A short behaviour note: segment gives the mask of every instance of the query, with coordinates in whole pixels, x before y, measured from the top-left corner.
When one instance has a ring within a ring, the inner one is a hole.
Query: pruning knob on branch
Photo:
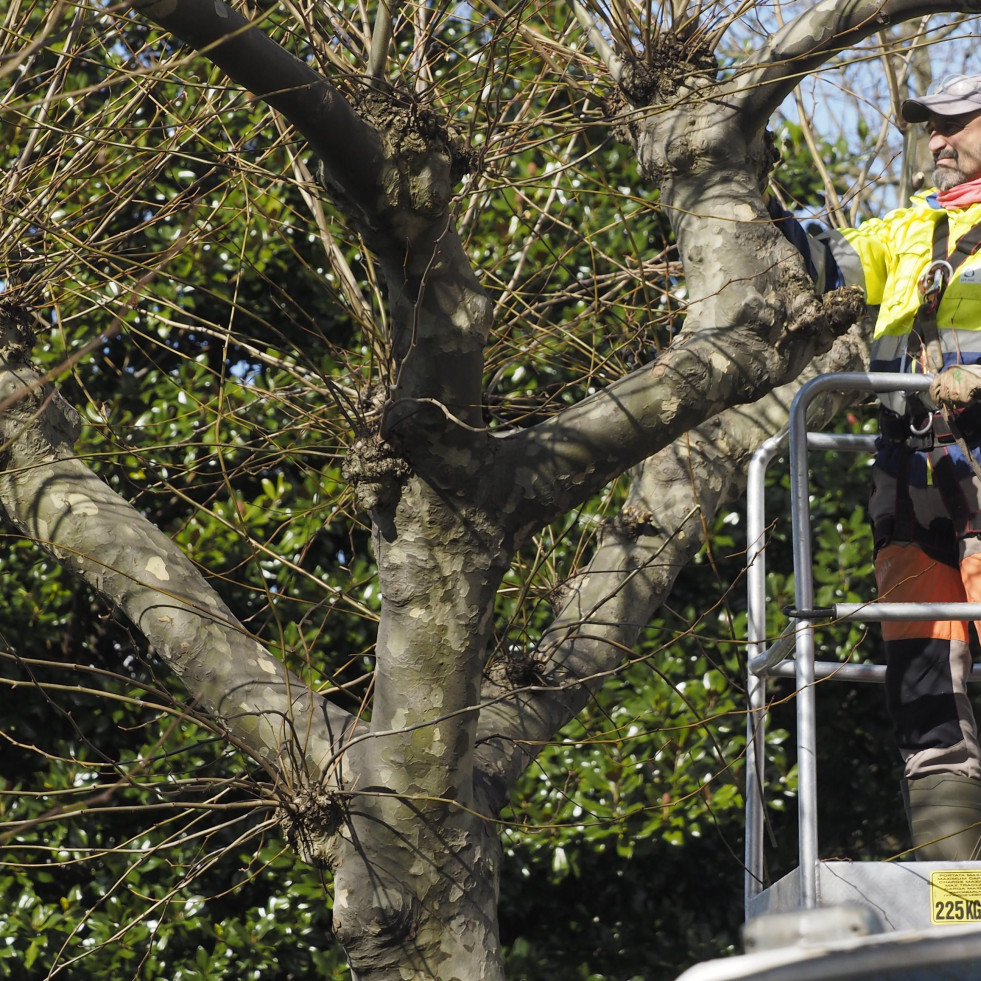
[[[370,512],[379,507],[393,502],[397,497],[402,485],[412,472],[409,464],[397,454],[393,447],[376,434],[371,436],[362,436],[355,441],[342,466],[342,475],[353,485],[356,505],[360,511]]]
[[[315,787],[305,787],[295,794],[281,801],[279,822],[287,841],[302,860],[313,867],[325,869],[333,867],[336,848],[335,837],[343,824],[346,811],[344,803],[339,794],[327,792]]]

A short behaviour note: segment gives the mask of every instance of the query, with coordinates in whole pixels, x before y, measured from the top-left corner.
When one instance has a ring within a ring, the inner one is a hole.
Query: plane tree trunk
[[[380,262],[389,301],[389,353],[396,370],[375,431],[356,434],[346,469],[370,522],[382,600],[371,713],[356,718],[307,688],[249,636],[178,549],[74,457],[77,419],[30,365],[31,333],[14,308],[2,310],[0,506],[6,519],[117,607],[181,679],[201,713],[276,776],[285,833],[304,860],[332,872],[335,932],[360,980],[502,979],[496,907],[502,853],[494,820],[538,747],[576,714],[667,594],[677,573],[700,543],[700,525],[737,491],[747,452],[782,423],[796,378],[821,355],[837,370],[856,363],[861,346],[854,334],[832,348],[864,311],[862,299],[852,290],[816,296],[800,257],[770,221],[760,193],[772,161],[764,124],[804,67],[810,68],[889,21],[931,10],[973,10],[971,4],[818,4],[769,42],[745,72],[720,81],[709,53],[681,38],[683,56],[653,72],[650,62],[626,61],[611,127],[633,150],[675,232],[688,291],[685,330],[656,360],[534,426],[501,435],[484,427],[481,412],[483,351],[492,327],[492,308],[456,230],[452,193],[472,158],[432,112],[368,85],[356,106],[325,78],[270,40],[221,0],[131,0],[131,7],[190,45],[287,118],[321,160],[324,187]],[[635,480],[625,506],[534,651],[520,664],[488,666],[496,593],[515,551],[544,525],[572,510],[632,467]],[[750,425],[736,407],[762,399]]]

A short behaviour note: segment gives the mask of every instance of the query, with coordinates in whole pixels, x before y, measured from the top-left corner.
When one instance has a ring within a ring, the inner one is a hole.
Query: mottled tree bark
[[[327,188],[380,261],[391,301],[391,355],[398,369],[369,458],[351,460],[360,502],[370,514],[383,598],[371,721],[360,723],[310,691],[249,637],[177,548],[74,457],[75,416],[29,367],[29,335],[8,310],[2,321],[0,505],[7,519],[116,605],[185,684],[196,707],[273,772],[284,790],[287,833],[305,859],[333,871],[335,929],[361,979],[501,979],[496,905],[501,853],[493,820],[535,749],[575,715],[663,600],[680,569],[701,543],[699,525],[734,495],[747,453],[782,423],[792,389],[785,389],[857,319],[863,303],[852,291],[816,297],[799,257],[767,218],[759,190],[770,162],[763,130],[770,112],[807,68],[893,19],[939,10],[975,10],[977,3],[819,3],[769,43],[746,72],[722,83],[680,64],[667,89],[642,89],[628,72],[623,87],[630,114],[620,122],[676,231],[690,298],[683,336],[655,362],[531,429],[499,437],[481,427],[482,355],[492,312],[454,227],[451,205],[459,148],[429,125],[398,141],[369,107],[355,110],[336,88],[217,0],[131,0],[133,8],[176,34],[286,116],[322,160]],[[540,643],[537,684],[491,684],[483,679],[497,589],[516,548],[546,523],[575,507],[629,468],[638,468],[627,504]],[[856,362],[847,344],[831,354],[834,369]],[[750,416],[732,407],[765,398]]]

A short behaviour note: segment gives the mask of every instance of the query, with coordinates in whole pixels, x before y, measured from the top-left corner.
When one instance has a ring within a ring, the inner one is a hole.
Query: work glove
[[[969,405],[975,398],[981,397],[981,364],[971,364],[969,365],[954,365],[940,372],[933,380],[930,386],[929,394],[932,401],[937,407],[958,408]]]

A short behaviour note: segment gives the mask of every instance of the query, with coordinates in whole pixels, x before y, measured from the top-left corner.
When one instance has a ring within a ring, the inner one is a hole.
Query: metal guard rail
[[[802,908],[817,906],[816,721],[814,707],[814,680],[826,678],[859,682],[883,682],[885,665],[816,661],[814,654],[814,621],[866,621],[940,619],[981,620],[981,604],[956,603],[940,604],[868,602],[815,607],[814,598],[808,480],[808,449],[874,452],[875,437],[806,432],[806,416],[813,399],[825,392],[915,392],[927,390],[933,376],[866,372],[829,374],[816,377],[803,386],[792,402],[788,429],[766,441],[751,459],[747,487],[747,690],[748,694],[746,808],[745,896],[746,904],[763,889],[763,774],[767,677],[792,677],[796,680],[800,887]],[[785,611],[792,619],[777,640],[767,646],[766,627],[764,481],[767,468],[787,440],[789,444],[795,604]],[[972,680],[981,680],[981,667],[974,665]]]

